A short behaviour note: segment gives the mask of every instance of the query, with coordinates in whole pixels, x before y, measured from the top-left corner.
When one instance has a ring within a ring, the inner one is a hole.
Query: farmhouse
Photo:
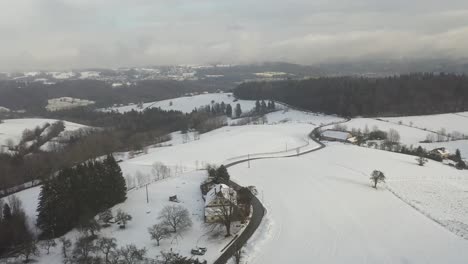
[[[232,188],[224,184],[215,184],[210,190],[207,194],[205,198],[205,222],[210,223],[215,222],[219,220],[219,215],[224,211],[233,206],[237,208],[237,192]]]
[[[355,143],[357,139],[350,133],[345,131],[331,130],[326,130],[321,133],[321,138],[322,140],[335,141],[346,142]]]
[[[441,148],[437,148],[430,151],[429,153],[437,156],[443,159],[445,159],[449,157],[450,156],[450,152],[443,147],[439,147]]]

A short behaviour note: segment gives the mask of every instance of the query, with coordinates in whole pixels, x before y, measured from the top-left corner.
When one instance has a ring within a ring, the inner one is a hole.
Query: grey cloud
[[[240,63],[279,60],[307,64],[338,60],[439,57],[444,58],[468,58],[468,2],[456,0],[447,1],[425,0],[410,1],[358,0],[292,0],[288,1],[244,0],[233,1],[215,0],[54,0],[16,0],[0,2],[0,70],[27,69],[62,69],[88,67],[107,67],[185,63],[209,63],[213,62]]]

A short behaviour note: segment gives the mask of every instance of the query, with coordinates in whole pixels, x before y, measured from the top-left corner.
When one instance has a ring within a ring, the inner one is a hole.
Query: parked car
[[[206,251],[204,251],[200,249],[192,249],[191,252],[192,255],[200,255],[200,256],[205,254]]]

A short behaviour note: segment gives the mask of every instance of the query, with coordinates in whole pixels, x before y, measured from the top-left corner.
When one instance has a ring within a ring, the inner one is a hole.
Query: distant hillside
[[[303,80],[291,80],[272,82],[252,82],[241,84],[235,89],[234,95],[242,99],[272,99],[309,110],[346,116],[366,116],[417,115],[464,111],[468,110],[468,77],[463,75],[445,74],[411,74],[396,77],[372,78],[334,77]]]

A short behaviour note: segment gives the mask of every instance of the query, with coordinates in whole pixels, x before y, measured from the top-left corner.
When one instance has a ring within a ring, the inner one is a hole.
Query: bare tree
[[[93,218],[90,219],[86,221],[84,221],[80,224],[79,229],[85,236],[90,236],[91,238],[95,238],[96,236],[96,232],[99,232],[101,228],[101,227],[97,221]]]
[[[231,225],[234,220],[236,216],[235,214],[237,207],[237,197],[234,190],[230,189],[229,188],[229,192],[222,198],[218,198],[215,206],[210,208],[211,214],[214,220],[212,224],[215,225],[220,225],[225,227],[226,233],[226,237],[231,236]]]
[[[420,156],[416,158],[416,162],[417,161],[419,166],[424,166],[428,161],[424,156],[420,155]]]
[[[79,263],[90,263],[92,257],[91,254],[95,252],[97,248],[92,239],[92,238],[86,236],[82,236],[77,239],[73,252],[74,255],[77,259]]]
[[[397,130],[390,128],[387,135],[387,139],[390,143],[395,144],[399,143],[400,141],[400,136]]]
[[[100,221],[102,221],[104,223],[104,227],[108,227],[110,225],[110,221],[114,218],[111,210],[109,209],[106,210],[100,213],[98,217]]]
[[[115,238],[111,238],[101,237],[97,242],[97,247],[103,254],[105,259],[105,263],[107,264],[111,263],[110,260],[110,256],[112,252],[114,252],[117,246]]]
[[[154,162],[152,166],[152,174],[155,176],[156,180],[164,179],[170,177],[170,168],[160,162]]]
[[[42,241],[40,245],[41,247],[42,248],[47,251],[47,254],[51,253],[50,252],[50,248],[52,248],[56,246],[57,245],[55,240],[53,239],[47,239],[43,241]]]
[[[161,223],[171,228],[173,232],[176,232],[192,226],[192,222],[190,218],[189,213],[187,209],[179,205],[167,205],[162,209],[161,214],[158,218],[162,221]]]
[[[150,235],[152,240],[156,240],[158,246],[160,245],[160,241],[166,238],[170,237],[170,231],[166,225],[160,224],[156,224],[149,228],[148,227],[148,231]]]
[[[386,178],[382,171],[374,170],[372,173],[370,178],[374,185],[374,186],[372,187],[377,188],[377,184],[380,182],[382,182],[384,183]]]
[[[124,246],[126,247],[121,247],[118,251],[118,255],[120,256],[122,263],[127,264],[133,264],[138,263],[138,262],[143,260],[146,254],[146,248],[138,249],[135,245],[131,244],[129,245]]]
[[[243,256],[243,252],[244,254],[242,247],[237,246],[237,250],[235,251],[234,256],[233,254],[235,264],[240,264],[242,260]]]
[[[70,240],[65,238],[66,237],[63,237],[59,239],[62,245],[62,254],[64,259],[66,259],[68,258],[68,254],[69,250],[72,245],[71,241]]]
[[[133,218],[129,214],[125,212],[120,209],[119,209],[116,214],[115,220],[119,223],[121,228],[125,228],[128,221],[129,221]]]
[[[39,251],[37,246],[37,242],[32,236],[26,240],[21,246],[21,249],[18,254],[24,258],[24,263],[28,263],[30,259],[31,256],[37,256],[39,255]]]

